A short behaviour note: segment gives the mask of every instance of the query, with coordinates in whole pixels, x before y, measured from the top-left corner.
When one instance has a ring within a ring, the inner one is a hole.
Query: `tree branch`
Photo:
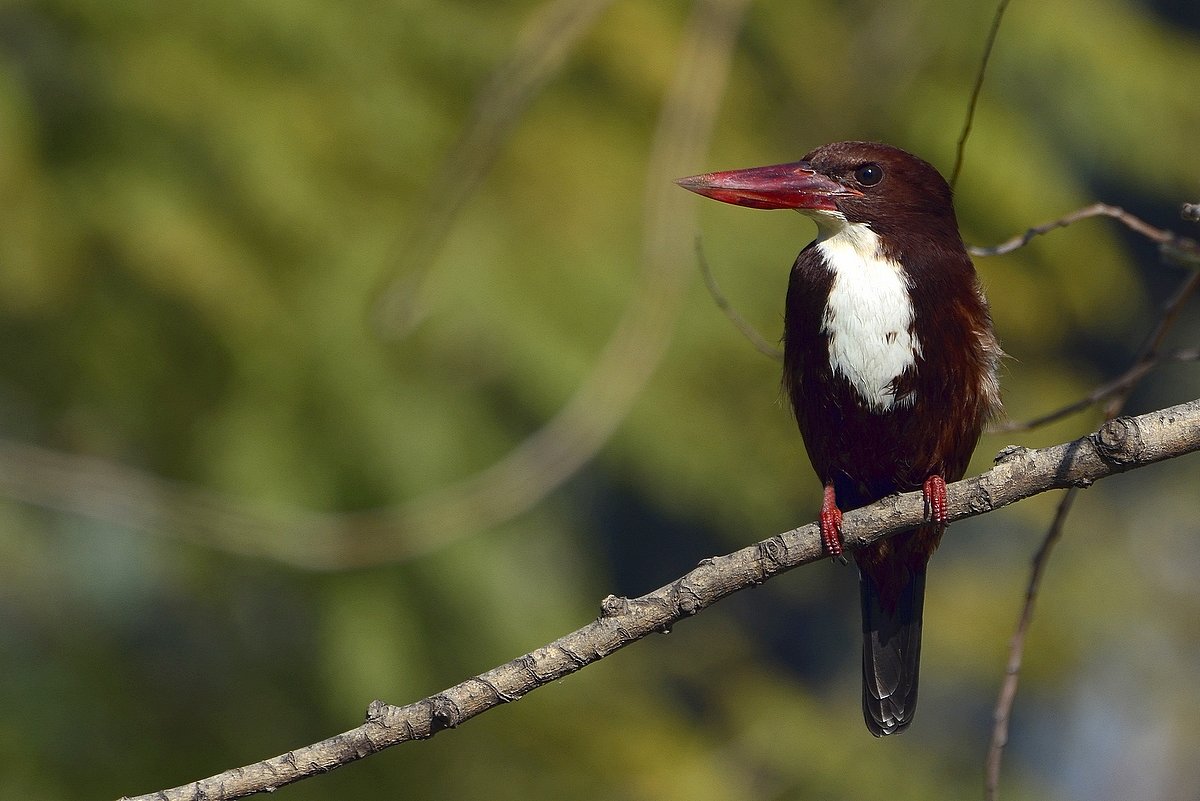
[[[956,147],[955,159],[949,182],[952,189],[956,188],[964,160],[966,144],[971,132],[975,113],[981,92],[988,65],[1009,0],[999,0],[985,43],[979,66],[976,72],[975,79],[967,106],[967,111]]]
[[[760,584],[778,574],[825,558],[816,524],[808,524],[729,554],[705,560],[681,578],[639,598],[604,598],[600,618],[566,636],[428,698],[401,707],[373,700],[362,725],[331,738],[246,767],[239,768],[190,784],[124,801],[219,801],[271,790],[344,765],[402,742],[426,738],[577,671],[650,634],[669,630],[673,625],[741,589]],[[1099,479],[1200,450],[1200,400],[1143,415],[1110,420],[1095,433],[1067,443],[1037,450],[1011,446],[1002,451],[990,471],[947,487],[949,521],[983,514],[1047,490],[1089,486]],[[843,516],[843,537],[848,548],[857,548],[924,521],[924,502],[919,491],[889,497]]]
[[[1003,243],[989,247],[969,246],[968,250],[971,255],[981,257],[1007,254],[1025,246],[1036,237],[1090,217],[1105,216],[1115,219],[1134,231],[1157,243],[1162,257],[1168,262],[1193,269],[1200,269],[1200,245],[1197,241],[1151,225],[1121,208],[1103,203],[1096,203],[1067,214],[1055,220],[1033,227]]]

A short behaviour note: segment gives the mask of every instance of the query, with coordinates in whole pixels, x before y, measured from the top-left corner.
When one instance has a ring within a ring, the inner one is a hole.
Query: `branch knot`
[[[1146,448],[1137,421],[1129,417],[1118,417],[1107,422],[1091,437],[1100,455],[1107,463],[1122,468],[1132,463],[1136,463],[1144,458]]]
[[[461,711],[454,701],[444,694],[431,697],[429,705],[431,715],[430,726],[431,735],[444,729],[455,728],[461,721]]]
[[[367,709],[364,721],[366,723],[374,723],[386,727],[390,726],[389,716],[395,708],[391,704],[379,699],[374,699],[369,705]]]
[[[603,599],[601,603],[601,618],[611,618],[620,616],[629,612],[629,599],[626,597],[616,596],[610,594]]]
[[[761,572],[760,582],[779,572],[787,557],[787,546],[782,537],[778,535],[758,543],[758,560]]]

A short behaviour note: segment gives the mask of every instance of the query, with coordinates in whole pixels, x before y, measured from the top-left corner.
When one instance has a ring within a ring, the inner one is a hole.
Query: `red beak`
[[[792,163],[705,174],[679,179],[675,182],[686,189],[719,201],[747,207],[765,209],[804,209],[838,211],[834,201],[838,197],[862,194],[812,169],[808,162],[802,161]]]

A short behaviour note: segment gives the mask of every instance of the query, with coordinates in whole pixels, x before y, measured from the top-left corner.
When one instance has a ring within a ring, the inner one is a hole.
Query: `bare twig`
[[[1010,0],[999,0],[986,41],[980,64],[975,76],[975,80],[968,103],[966,117],[957,143],[955,160],[949,183],[952,189],[956,186],[964,159],[965,147],[973,125],[973,120],[992,51],[998,35],[999,28]]]
[[[994,426],[989,430],[993,433],[1009,433],[1030,431],[1086,409],[1111,397],[1126,392],[1157,367],[1167,363],[1180,363],[1200,361],[1200,347],[1176,350],[1151,359],[1137,362],[1120,376],[1092,390],[1089,394],[1078,400],[1028,421],[1008,421]]]
[[[993,714],[994,726],[985,763],[985,801],[997,801],[1003,752],[1008,740],[1008,732],[1012,708],[1015,700],[1026,635],[1030,626],[1042,575],[1054,544],[1059,540],[1074,499],[1074,488],[1060,502],[1054,519],[1034,560],[1025,600],[1017,628],[1010,645],[1010,655]],[[1186,278],[1165,305],[1154,328],[1143,345],[1128,375],[1144,376],[1157,361],[1158,351],[1183,306],[1200,285],[1200,271]],[[1112,420],[1123,408],[1138,379],[1131,379],[1111,393],[1105,411],[1107,419]]]
[[[1144,376],[1165,361],[1197,361],[1194,349],[1184,350],[1162,356],[1157,353],[1158,346],[1182,304],[1182,300],[1196,290],[1194,279],[1186,279],[1164,308],[1164,315],[1170,314],[1166,327],[1162,326],[1163,317],[1150,338],[1155,342],[1153,350],[1145,350],[1124,374],[1095,389],[1085,397],[1028,421],[1013,421],[994,426],[993,432],[1019,432],[1034,429],[1090,407],[1101,401],[1125,397]],[[1200,242],[1151,225],[1120,208],[1102,203],[1097,203],[1077,210],[1055,220],[1033,227],[1003,243],[990,247],[969,247],[970,254],[983,257],[1010,253],[1026,245],[1036,237],[1091,217],[1106,216],[1117,220],[1132,230],[1158,243],[1162,257],[1173,263],[1200,269]],[[1115,413],[1116,407],[1111,402],[1105,412],[1109,416]]]
[[[274,789],[336,768],[404,742],[425,739],[581,669],[650,634],[664,631],[737,591],[762,583],[783,572],[825,558],[816,524],[805,525],[724,556],[707,559],[681,578],[640,598],[605,598],[599,619],[555,641],[428,698],[401,707],[374,700],[361,726],[313,745],[193,783],[139,797],[132,801],[222,801]],[[1046,490],[1088,486],[1102,478],[1200,450],[1200,399],[1149,414],[1109,421],[1096,432],[1075,441],[1039,450],[1005,448],[989,472],[948,486],[948,520],[954,521],[992,511]],[[846,513],[841,527],[847,547],[856,548],[916,525],[925,519],[923,494],[910,491]]]
[[[982,257],[1007,254],[1025,246],[1035,237],[1090,217],[1107,216],[1117,220],[1136,232],[1157,243],[1164,258],[1171,262],[1194,268],[1200,267],[1200,242],[1151,225],[1121,208],[1103,203],[1097,203],[1077,210],[1057,219],[1029,229],[1024,233],[996,246],[988,247],[973,246],[968,248],[971,255]]]
[[[1186,302],[1192,297],[1200,286],[1200,271],[1184,279],[1175,292],[1165,303],[1155,327],[1148,336],[1135,361],[1135,366],[1152,364],[1158,357],[1159,350],[1167,334],[1173,326]],[[1111,418],[1121,413],[1134,385],[1130,384],[1110,397],[1105,409],[1106,417]]]
[[[734,309],[720,289],[709,264],[704,254],[701,242],[698,237],[696,244],[696,252],[703,278],[710,295],[718,307],[751,344],[762,354],[776,361],[782,361],[783,355],[781,350],[767,341],[751,324]]]
[[[1041,581],[1051,550],[1061,537],[1063,527],[1078,491],[1076,487],[1067,490],[1058,505],[1054,519],[1040,547],[1031,562],[1031,573],[1019,621],[1010,643],[1010,649],[1004,677],[993,715],[993,729],[985,765],[985,796],[988,801],[994,801],[998,798],[1001,767],[1004,748],[1007,744],[1010,718],[1017,691],[1026,637],[1032,621],[1035,604]]]

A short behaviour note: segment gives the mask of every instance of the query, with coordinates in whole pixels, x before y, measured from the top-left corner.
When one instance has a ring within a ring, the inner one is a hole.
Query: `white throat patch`
[[[822,323],[822,332],[828,336],[831,372],[845,378],[869,410],[882,413],[896,406],[909,406],[916,400],[912,391],[897,396],[893,383],[921,355],[921,344],[912,332],[914,313],[907,276],[899,264],[883,255],[878,235],[865,223],[848,223],[840,214],[817,217],[820,234],[817,247],[834,273],[832,285]]]

